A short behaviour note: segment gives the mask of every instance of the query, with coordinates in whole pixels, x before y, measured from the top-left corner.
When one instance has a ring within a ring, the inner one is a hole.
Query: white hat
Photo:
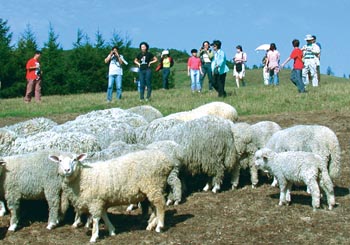
[[[169,53],[169,51],[167,50],[163,50],[161,56],[168,55]]]
[[[307,34],[305,38],[306,41],[313,40],[314,39],[312,35],[311,34]]]

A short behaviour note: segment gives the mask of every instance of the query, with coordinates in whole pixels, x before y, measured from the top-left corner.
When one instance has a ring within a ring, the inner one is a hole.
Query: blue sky
[[[114,33],[118,33],[123,38],[127,36],[132,40],[132,46],[137,47],[141,41],[147,41],[151,47],[164,48],[170,48],[189,51],[193,48],[200,48],[203,41],[218,39],[222,41],[222,48],[226,53],[228,59],[232,58],[235,52],[235,46],[241,44],[248,57],[248,66],[259,65],[265,52],[256,52],[255,48],[261,44],[274,42],[281,54],[281,63],[288,57],[292,49],[291,41],[295,38],[299,39],[302,46],[305,42],[304,38],[306,34],[314,34],[322,45],[321,72],[326,73],[327,67],[331,67],[335,75],[341,77],[350,75],[350,49],[347,45],[350,39],[350,31],[348,31],[350,0],[293,0],[289,1],[277,0],[249,0],[245,1],[223,0],[131,0],[127,1],[109,0],[52,0],[0,0],[0,18],[7,20],[15,43],[29,24],[34,33],[41,48],[48,39],[48,31],[51,22],[54,32],[59,36],[58,41],[64,49],[71,49],[79,28],[90,37],[92,44],[95,40],[95,34],[99,31],[108,42]]]

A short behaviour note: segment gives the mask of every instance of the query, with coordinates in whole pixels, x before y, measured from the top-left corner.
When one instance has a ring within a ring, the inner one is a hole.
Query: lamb
[[[200,174],[205,174],[212,178],[212,192],[216,193],[220,189],[220,185],[222,184],[225,172],[232,174],[236,171],[237,165],[236,156],[237,158],[234,142],[234,138],[232,130],[232,122],[228,120],[218,117],[209,115],[190,121],[182,123],[160,133],[154,140],[171,140],[176,142],[184,148],[184,158],[181,170],[182,173],[194,176]],[[209,184],[204,189],[205,191],[209,189]]]
[[[41,200],[46,199],[49,207],[49,213],[48,224],[46,228],[50,230],[56,226],[69,206],[68,201],[61,194],[62,190],[61,185],[61,179],[58,175],[58,167],[48,163],[49,162],[47,158],[49,154],[47,151],[39,151],[39,152],[3,157],[1,161],[5,163],[4,170],[0,177],[0,186],[2,186],[0,195],[7,200],[8,207],[11,211],[11,215],[9,231],[15,231],[18,225],[19,217],[20,201],[21,199],[32,200]]]
[[[109,220],[107,214],[107,208],[113,206],[141,202],[147,198],[151,205],[153,211],[148,222],[147,230],[151,230],[155,228],[156,232],[160,232],[164,225],[165,201],[163,194],[169,174],[174,167],[174,162],[177,159],[172,159],[162,151],[153,149],[147,149],[124,155],[120,157],[87,165],[80,163],[86,158],[86,154],[81,154],[73,158],[62,155],[58,156],[50,154],[49,159],[59,164],[59,173],[62,177],[64,193],[66,193],[72,204],[78,212],[83,213],[89,212],[92,216],[93,222],[93,228],[90,242],[95,242],[99,234],[99,220],[103,218],[109,230],[110,235],[115,235],[115,228]]]
[[[324,160],[323,162],[328,170],[330,176],[333,181],[336,178],[340,175],[341,167],[341,150],[340,145],[338,139],[336,135],[332,130],[327,127],[318,125],[299,125],[281,130],[275,133],[269,140],[266,144],[266,147],[276,152],[293,151],[299,151],[312,152],[321,156]],[[276,181],[272,184],[275,185]]]
[[[209,115],[217,116],[222,118],[227,119],[235,123],[238,119],[238,114],[235,108],[232,106],[226,103],[222,102],[212,102],[198,107],[190,111],[185,111],[171,114],[165,117],[165,118],[176,119],[184,121],[188,121],[200,118],[201,117]]]
[[[332,210],[335,203],[333,184],[329,175],[323,158],[316,154],[310,152],[292,151],[277,153],[267,148],[262,148],[255,153],[255,163],[260,169],[269,171],[271,173],[277,178],[280,186],[280,196],[279,205],[288,204],[291,200],[290,194],[293,183],[303,183],[307,185],[311,193],[312,199],[312,205],[314,210],[320,207],[320,192],[319,185],[326,194],[328,203],[329,210]]]

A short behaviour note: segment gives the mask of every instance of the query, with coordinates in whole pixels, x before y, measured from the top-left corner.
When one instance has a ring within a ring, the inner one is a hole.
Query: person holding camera
[[[206,75],[207,75],[209,84],[209,91],[210,93],[213,89],[213,80],[211,66],[211,62],[214,56],[212,50],[210,49],[210,45],[209,41],[204,41],[200,50],[199,55],[202,65],[202,72],[203,72],[200,77],[200,85],[203,90],[203,80],[204,80]]]
[[[40,68],[40,62],[39,62],[41,55],[41,51],[37,50],[38,51],[35,51],[34,57],[28,60],[26,64],[26,76],[27,82],[26,91],[25,95],[24,100],[25,103],[29,103],[31,100],[33,91],[34,89],[34,94],[36,102],[40,102],[41,100],[41,83],[42,79],[41,78],[42,72]]]
[[[115,45],[111,50],[107,57],[105,59],[105,63],[109,63],[108,83],[107,94],[107,101],[109,104],[112,100],[113,86],[114,83],[116,83],[116,97],[119,101],[122,97],[122,79],[123,73],[122,64],[128,65],[127,64],[129,63],[124,59],[123,55],[119,54],[118,49]]]

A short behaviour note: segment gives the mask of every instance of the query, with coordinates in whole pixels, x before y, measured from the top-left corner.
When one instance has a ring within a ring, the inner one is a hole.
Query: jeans
[[[170,68],[163,68],[162,71],[162,81],[163,89],[169,89],[169,82]]]
[[[139,71],[140,90],[140,99],[143,100],[144,98],[145,87],[147,86],[147,99],[150,99],[152,90],[151,83],[151,75],[152,77],[151,69],[149,68],[142,70]]]
[[[302,80],[302,70],[297,70],[293,69],[291,73],[290,79],[293,83],[294,84],[295,84],[299,92],[305,92],[305,89],[304,84]]]
[[[212,74],[211,63],[205,63],[202,65],[202,69],[203,75],[200,76],[200,85],[202,89],[203,87],[203,81],[206,75],[208,76],[209,84],[209,90],[212,90],[213,88],[213,79]]]
[[[200,72],[199,70],[195,70],[191,69],[190,71],[191,83],[191,90],[194,91],[199,91],[201,90],[200,79]]]
[[[275,69],[271,69],[269,73],[270,75],[269,81],[269,85],[279,85],[279,78],[278,74],[279,70],[278,68],[273,68]]]
[[[112,100],[113,86],[114,81],[116,84],[116,97],[117,99],[121,99],[122,95],[122,75],[109,75],[108,80],[107,96],[107,100],[110,101]]]

